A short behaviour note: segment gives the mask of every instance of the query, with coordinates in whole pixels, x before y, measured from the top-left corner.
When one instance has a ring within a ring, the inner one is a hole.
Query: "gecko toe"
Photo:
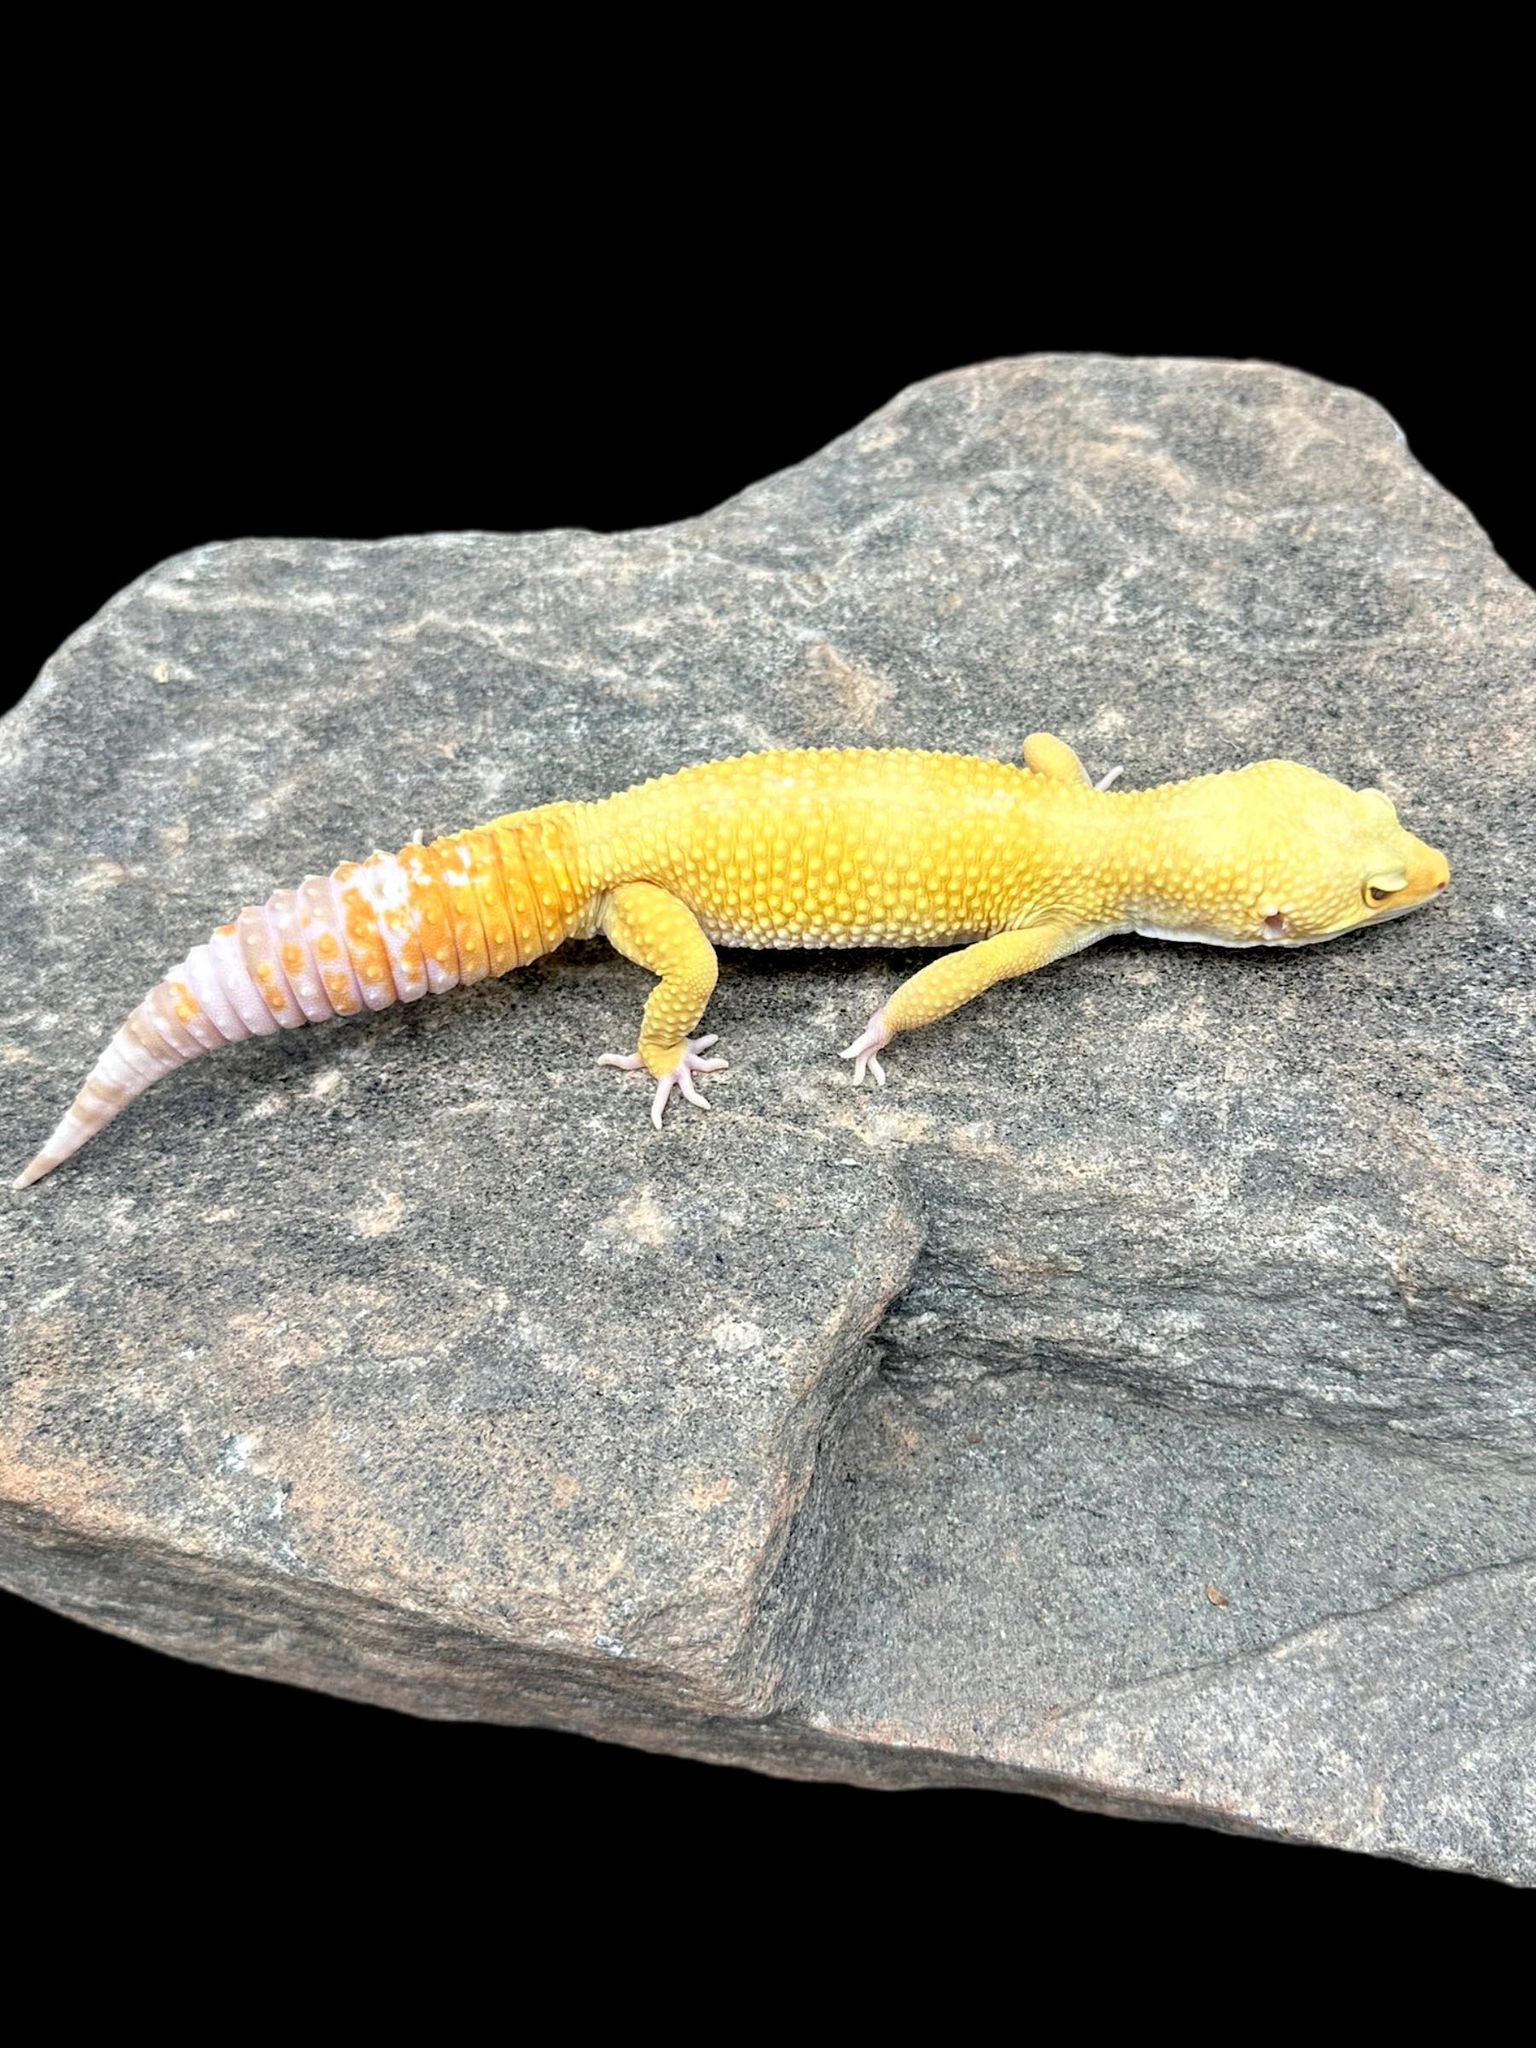
[[[651,1121],[659,1132],[662,1128],[664,1111],[675,1088],[693,1106],[707,1110],[712,1106],[699,1091],[692,1077],[697,1074],[714,1074],[728,1071],[728,1062],[722,1058],[700,1058],[700,1051],[717,1043],[717,1035],[711,1034],[697,1040],[685,1041],[681,1057],[674,1066],[658,1077],[650,1106]],[[640,1053],[626,1055],[606,1054],[599,1056],[597,1064],[629,1072],[647,1071]]]
[[[882,1012],[877,1012],[861,1035],[838,1055],[854,1062],[853,1084],[857,1086],[861,1084],[867,1069],[878,1086],[884,1086],[886,1078],[883,1066],[876,1055],[890,1043],[890,1034],[885,1025]]]

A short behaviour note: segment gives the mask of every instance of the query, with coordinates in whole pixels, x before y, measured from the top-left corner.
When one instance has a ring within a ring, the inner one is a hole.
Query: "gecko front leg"
[[[856,1087],[862,1083],[866,1070],[872,1075],[877,1085],[884,1087],[886,1078],[883,1066],[877,1055],[889,1044],[891,1035],[885,1021],[884,1012],[880,1011],[873,1016],[862,1034],[838,1055],[854,1062],[853,1082]]]
[[[1092,942],[1102,934],[1051,924],[1000,933],[930,962],[902,984],[851,1045],[839,1055],[854,1062],[854,1084],[860,1084],[867,1070],[882,1087],[886,1077],[878,1056],[896,1034],[936,1020],[954,1011],[998,982],[1024,975]]]

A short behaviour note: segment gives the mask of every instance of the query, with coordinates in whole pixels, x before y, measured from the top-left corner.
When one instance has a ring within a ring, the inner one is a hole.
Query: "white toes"
[[[673,1090],[677,1089],[691,1105],[707,1110],[711,1105],[698,1090],[692,1077],[698,1073],[716,1073],[728,1071],[728,1063],[724,1058],[705,1059],[698,1054],[717,1042],[717,1035],[711,1034],[697,1040],[685,1041],[684,1052],[676,1066],[657,1080],[650,1108],[651,1121],[657,1130],[661,1130],[664,1112]],[[645,1065],[639,1053],[629,1055],[607,1054],[599,1056],[597,1063],[629,1072],[641,1071]]]
[[[883,1022],[883,1013],[878,1013],[871,1020],[864,1033],[838,1056],[854,1060],[853,1083],[860,1086],[867,1070],[879,1086],[885,1086],[885,1071],[876,1055],[890,1043],[890,1035]]]
[[[1120,776],[1123,771],[1122,765],[1117,765],[1106,773],[1093,787],[1100,792],[1107,791]]]
[[[694,1105],[706,1109],[710,1106],[694,1084],[687,1069],[683,1068],[677,1075],[677,1084],[684,1098]]]

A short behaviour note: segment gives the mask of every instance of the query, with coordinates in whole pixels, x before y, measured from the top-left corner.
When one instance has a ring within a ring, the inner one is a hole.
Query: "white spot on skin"
[[[397,859],[392,856],[383,856],[363,866],[359,880],[365,898],[378,915],[405,909],[409,903],[409,890],[406,877]]]

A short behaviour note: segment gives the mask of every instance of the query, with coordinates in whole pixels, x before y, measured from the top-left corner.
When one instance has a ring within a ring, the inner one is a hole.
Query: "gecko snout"
[[[1404,832],[1401,843],[1403,858],[1400,878],[1394,878],[1404,903],[1420,903],[1430,899],[1447,888],[1450,881],[1450,866],[1445,853]]]
[[[1445,890],[1450,883],[1450,867],[1446,856],[1440,850],[1425,846],[1423,861],[1414,863],[1418,872],[1410,874],[1410,881],[1418,883],[1424,894],[1429,895]]]

